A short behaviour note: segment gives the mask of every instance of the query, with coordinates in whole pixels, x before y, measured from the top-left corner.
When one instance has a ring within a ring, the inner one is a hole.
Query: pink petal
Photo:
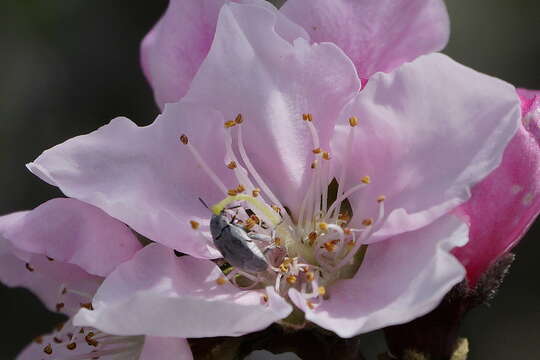
[[[456,217],[450,215],[442,218],[425,228],[398,236],[369,246],[363,264],[353,279],[340,281],[328,288],[330,298],[319,303],[312,311],[296,290],[289,293],[293,302],[306,313],[306,318],[320,326],[334,332],[338,335],[346,338],[387,326],[407,322],[432,310],[452,287],[463,279],[465,272],[464,268],[449,252],[453,247],[464,245],[468,239],[468,226]]]
[[[193,360],[193,356],[189,345],[186,339],[178,338],[150,337],[148,335],[145,339],[143,350],[138,360]]]
[[[180,135],[187,133],[209,166],[217,172],[222,180],[234,187],[231,172],[224,164],[223,118],[217,113],[197,105],[186,102],[168,106],[166,113],[149,126],[140,128],[126,118],[117,118],[109,124],[88,135],[74,138],[45,152],[33,163],[29,165],[29,169],[46,181],[59,187],[67,195],[97,206],[148,238],[197,257],[211,258],[220,256],[211,243],[208,231],[208,219],[211,213],[198,201],[199,196],[210,204],[220,201],[226,196],[202,170],[186,147],[179,140]],[[193,230],[190,224],[192,220],[199,222],[205,234]]]
[[[506,149],[501,165],[484,180],[473,189],[471,199],[458,210],[467,217],[471,227],[471,240],[467,246],[456,250],[455,254],[466,267],[469,281],[474,284],[492,262],[515,246],[536,218],[540,210],[540,96],[532,97],[532,102],[523,118],[522,125]]]
[[[361,86],[351,61],[333,44],[310,45],[305,39],[299,38],[292,43],[275,34],[274,30],[278,17],[276,13],[260,7],[229,3],[222,8],[212,49],[195,78],[185,99],[199,101],[220,111],[225,119],[234,119],[238,113],[244,114],[244,142],[253,164],[279,200],[285,199],[292,212],[300,205],[307,183],[314,146],[308,127],[302,120],[302,113],[312,113],[320,138],[320,147],[327,149],[337,116],[342,108]]]
[[[315,42],[332,42],[338,45],[354,62],[361,78],[367,79],[376,72],[382,71],[388,72],[405,62],[412,61],[418,56],[440,50],[446,45],[449,37],[449,19],[443,0],[288,0],[282,9],[283,13],[306,29]]]
[[[51,262],[43,255],[37,255],[18,250],[6,239],[0,236],[0,282],[9,287],[25,287],[31,291],[52,311],[58,311],[71,315],[78,311],[81,303],[88,303],[101,282],[101,278],[89,274],[75,265],[63,263],[57,261]],[[88,293],[90,297],[80,294],[79,292]],[[69,289],[65,293],[63,289]],[[63,303],[61,307],[56,306]]]
[[[143,40],[141,47],[141,61],[145,74],[154,90],[156,100],[162,109],[165,103],[176,102],[184,96],[188,89],[192,80],[208,52],[213,41],[219,10],[228,1],[222,0],[171,0],[165,14]],[[302,28],[289,21],[285,16],[281,16],[276,30],[280,35],[293,39],[300,37],[309,38]],[[273,7],[268,2],[260,0],[244,0],[236,2],[251,4],[256,4],[263,7]]]
[[[349,169],[345,189],[359,183],[359,179],[367,175],[371,176],[372,184],[351,197],[355,223],[359,226],[362,219],[378,217],[376,200],[381,194],[386,196],[385,206],[388,217],[382,228],[372,237],[374,241],[424,226],[469,198],[471,187],[485,177],[500,163],[504,149],[519,125],[519,103],[512,85],[476,72],[456,63],[444,55],[433,54],[422,57],[390,74],[379,73],[372,77],[366,87],[344,112],[341,118],[344,123],[349,116],[357,116],[360,120],[359,126],[354,129],[355,135],[351,154],[344,164]],[[347,123],[340,125],[333,142],[337,158],[346,159],[345,140],[350,128]]]
[[[240,291],[231,284],[218,285],[216,281],[223,276],[218,267],[210,261],[193,258],[188,256],[177,258],[172,251],[158,244],[153,244],[146,247],[131,260],[118,267],[105,281],[94,298],[94,311],[81,310],[75,319],[75,324],[95,327],[109,333],[128,335],[141,334],[170,337],[184,337],[240,336],[247,333],[263,329],[272,323],[285,317],[292,311],[292,307],[270,288],[266,289],[269,299],[266,305],[262,298],[263,291]]]
[[[55,260],[54,263],[64,263],[78,266],[86,272],[94,275],[105,276],[109,273],[120,263],[130,258],[141,246],[137,239],[128,227],[109,216],[98,208],[74,199],[63,199],[59,198],[48,201],[31,211],[9,215],[0,218],[0,235],[10,241],[15,248],[29,253],[47,256]]]

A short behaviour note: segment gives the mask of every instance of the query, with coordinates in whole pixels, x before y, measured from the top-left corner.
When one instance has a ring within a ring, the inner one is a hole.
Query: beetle
[[[231,265],[243,270],[256,273],[265,271],[269,265],[263,253],[253,241],[245,230],[228,220],[223,211],[219,214],[213,214],[210,221],[210,231],[215,245],[224,257]]]

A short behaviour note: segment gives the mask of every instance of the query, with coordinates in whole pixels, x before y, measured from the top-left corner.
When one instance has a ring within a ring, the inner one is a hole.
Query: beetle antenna
[[[203,199],[199,197],[199,199],[198,197],[199,201],[203,204],[203,206],[210,210],[208,206]]]

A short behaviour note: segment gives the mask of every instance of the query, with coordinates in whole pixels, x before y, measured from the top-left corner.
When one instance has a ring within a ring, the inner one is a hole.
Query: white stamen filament
[[[207,174],[219,189],[226,195],[228,191],[226,187],[223,183],[219,178],[211,169],[206,163],[201,156],[194,146],[190,143],[186,144],[186,145],[192,154],[195,159],[197,163]]]

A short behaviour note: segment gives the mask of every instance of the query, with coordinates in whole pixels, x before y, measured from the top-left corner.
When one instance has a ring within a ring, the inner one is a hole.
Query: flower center
[[[243,142],[242,129],[244,118],[240,114],[233,120],[225,122],[224,128],[226,159],[226,167],[234,172],[238,185],[232,188],[226,187],[208,165],[186,135],[181,135],[180,140],[189,150],[198,164],[224,194],[225,198],[211,208],[213,215],[210,226],[214,243],[223,256],[227,266],[223,266],[224,277],[216,280],[218,284],[224,284],[228,280],[241,289],[262,288],[272,285],[278,293],[287,298],[289,289],[295,288],[303,295],[309,307],[314,307],[330,295],[326,288],[339,279],[352,277],[359,267],[367,248],[366,241],[384,217],[384,195],[377,199],[379,212],[376,219],[368,218],[361,220],[359,228],[350,227],[353,211],[347,208],[348,198],[371,184],[369,175],[359,179],[359,183],[346,190],[342,188],[347,176],[347,158],[351,156],[351,148],[358,120],[355,116],[349,119],[350,128],[345,143],[346,151],[339,179],[335,179],[331,173],[332,155],[320,147],[319,137],[311,114],[304,114],[303,119],[311,135],[313,147],[310,163],[306,164],[311,170],[310,182],[295,217],[272,191],[257,171],[248,156]],[[336,196],[330,196],[329,189],[333,179]],[[192,229],[199,231],[199,224],[191,220]],[[233,144],[237,145],[238,159],[233,149]]]

